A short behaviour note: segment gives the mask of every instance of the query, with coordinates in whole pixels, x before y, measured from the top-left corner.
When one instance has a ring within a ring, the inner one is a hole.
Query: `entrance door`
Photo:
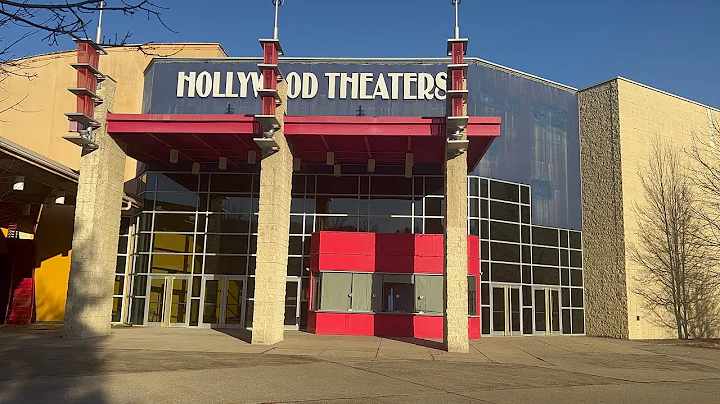
[[[560,302],[559,300],[560,292],[559,288],[544,287],[546,288],[536,288],[533,290],[534,302],[534,312],[535,334],[548,335],[557,335],[561,334]]]
[[[212,328],[244,328],[244,323],[245,281],[243,277],[219,277],[215,279],[206,279],[205,284],[203,312],[203,324]]]
[[[299,299],[300,297],[300,279],[296,277],[288,277],[286,280],[285,309],[284,329],[289,330],[298,330],[300,321]]]
[[[492,285],[491,298],[491,303],[492,319],[491,324],[492,326],[491,335],[519,336],[522,334],[521,301],[520,287],[505,285]]]
[[[149,286],[149,302],[147,310],[147,324],[151,325],[168,327],[173,326],[187,326],[189,318],[188,313],[188,297],[189,277],[184,277],[162,276],[160,277],[154,276],[150,278]]]

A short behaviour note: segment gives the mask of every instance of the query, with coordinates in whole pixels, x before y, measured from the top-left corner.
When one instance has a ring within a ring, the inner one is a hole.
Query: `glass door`
[[[492,285],[491,294],[491,305],[492,319],[491,323],[492,327],[491,331],[491,335],[518,336],[522,334],[522,324],[520,292],[520,288],[515,286],[505,285]]]
[[[544,287],[546,288],[535,288],[533,291],[534,303],[534,312],[535,334],[546,335],[557,335],[562,334],[560,310],[560,302],[559,300],[560,292],[559,288]]]
[[[300,321],[300,278],[296,277],[288,277],[286,280],[285,309],[285,313],[284,326],[286,330],[298,330]]]
[[[244,311],[245,281],[243,277],[217,277],[219,278],[205,279],[203,314],[202,322],[204,327],[217,328],[244,328]]]
[[[149,302],[146,315],[147,319],[146,324],[150,325],[167,327],[174,326],[188,326],[188,297],[189,277],[159,276],[152,276],[148,284],[149,292],[148,290]]]

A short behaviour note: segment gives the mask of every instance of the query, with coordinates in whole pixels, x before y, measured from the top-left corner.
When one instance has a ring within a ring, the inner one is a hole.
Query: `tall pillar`
[[[444,297],[443,342],[447,351],[465,353],[469,352],[468,319],[468,288],[467,279],[468,273],[467,240],[468,231],[467,222],[467,139],[466,130],[468,121],[467,112],[467,95],[466,78],[467,66],[463,60],[467,47],[467,39],[453,39],[448,41],[448,52],[452,57],[452,63],[448,66],[449,86],[447,93],[447,121],[446,130],[447,136],[444,181],[445,208],[443,293]]]
[[[63,333],[64,338],[83,338],[109,335],[110,329],[116,264],[124,181],[125,153],[117,143],[107,133],[107,113],[114,103],[116,82],[106,77],[98,86],[97,95],[104,101],[94,109],[94,119],[99,126],[93,130],[95,151],[84,149],[80,164],[80,171],[76,201],[71,263]]]
[[[262,150],[262,156],[260,172],[260,188],[257,249],[252,338],[252,344],[269,345],[282,341],[284,332],[285,298],[288,254],[293,156],[283,133],[284,119],[287,103],[287,83],[281,76],[277,67],[277,55],[282,52],[278,40],[262,40],[265,57],[263,63],[259,66],[264,78],[264,89],[258,92],[263,99],[263,114],[256,117],[263,129],[263,137],[254,140]]]

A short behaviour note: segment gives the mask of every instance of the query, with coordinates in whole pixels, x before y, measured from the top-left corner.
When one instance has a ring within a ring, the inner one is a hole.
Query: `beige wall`
[[[646,166],[651,152],[654,138],[683,152],[690,149],[694,136],[709,136],[711,113],[720,116],[720,112],[687,100],[623,79],[616,80],[618,89],[621,158],[624,223],[626,242],[626,254],[628,321],[630,338],[637,339],[676,338],[676,331],[656,325],[651,316],[643,307],[641,298],[632,291],[640,286],[637,281],[639,268],[631,261],[627,250],[632,242],[636,240],[637,228],[636,216],[633,210],[633,202],[645,200],[638,173],[639,169]],[[686,164],[692,163],[687,159]]]
[[[12,141],[76,170],[79,168],[80,148],[61,138],[68,133],[68,121],[64,114],[75,110],[75,97],[66,90],[76,85],[76,72],[69,64],[75,61],[76,55],[74,50],[33,57],[20,61],[22,69],[15,73],[24,73],[32,77],[27,78],[17,74],[9,75],[2,85],[9,98],[0,104],[0,111],[18,102],[16,107],[3,112],[0,124],[0,136]],[[113,113],[141,113],[144,71],[153,57],[173,56],[192,57],[227,57],[220,44],[158,44],[132,47],[107,48],[109,55],[100,57],[100,71],[114,78],[117,83],[117,99]],[[135,161],[128,159],[125,171],[126,180],[133,178],[135,174]]]

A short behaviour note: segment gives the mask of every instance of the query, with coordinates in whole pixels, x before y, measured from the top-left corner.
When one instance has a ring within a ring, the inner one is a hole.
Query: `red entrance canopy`
[[[444,159],[446,118],[398,117],[285,116],[284,131],[287,141],[293,146],[293,155],[301,159],[304,164],[325,164],[328,150],[334,152],[336,164],[365,164],[369,158],[375,159],[377,164],[405,164],[405,153],[413,153],[414,164],[442,163]],[[251,115],[172,115],[108,114],[108,133],[118,141],[124,144],[128,155],[145,164],[168,166],[171,148],[179,151],[180,160],[202,163],[217,162],[220,157],[227,157],[230,163],[246,163],[249,150],[261,151],[252,139],[261,136],[260,124]],[[469,141],[468,164],[471,168],[476,165],[495,138],[500,135],[500,117],[470,117],[467,129],[467,134]]]

